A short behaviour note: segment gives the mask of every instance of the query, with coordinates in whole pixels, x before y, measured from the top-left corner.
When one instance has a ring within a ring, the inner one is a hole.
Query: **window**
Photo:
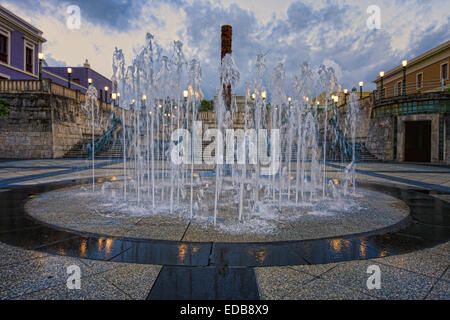
[[[423,73],[418,73],[416,76],[416,85],[417,89],[419,89],[423,88]]]
[[[33,73],[33,49],[26,47],[25,56],[25,71],[30,72],[28,73]]]
[[[402,95],[401,94],[402,83],[400,80],[399,83],[398,81],[394,87],[394,96]]]
[[[24,56],[23,60],[24,66],[24,71],[28,72],[33,74],[35,71],[35,44],[29,41],[25,40],[24,43]]]
[[[2,33],[0,33],[0,61],[8,64],[9,62],[8,58],[9,48],[9,37],[6,35]]]
[[[448,62],[443,64],[441,66],[441,79],[448,79]]]

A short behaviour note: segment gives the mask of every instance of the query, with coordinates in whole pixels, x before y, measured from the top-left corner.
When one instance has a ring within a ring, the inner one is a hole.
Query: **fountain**
[[[120,93],[120,114],[123,128],[117,142],[123,145],[123,170],[113,172],[116,179],[103,183],[102,188],[69,190],[72,198],[82,197],[84,205],[91,204],[95,212],[103,217],[151,217],[168,225],[188,222],[194,230],[190,236],[197,240],[202,233],[214,238],[219,234],[229,234],[234,239],[246,240],[271,235],[277,240],[298,239],[317,235],[316,227],[338,234],[355,229],[347,224],[356,225],[366,231],[359,221],[361,215],[378,214],[384,209],[377,202],[381,199],[389,205],[391,199],[386,196],[356,187],[356,128],[360,114],[358,98],[351,93],[345,119],[338,119],[337,107],[330,96],[339,94],[340,89],[333,69],[322,65],[313,68],[304,61],[290,86],[286,78],[283,64],[278,62],[269,76],[264,54],[257,54],[252,80],[245,82],[245,103],[240,109],[233,93],[241,78],[231,51],[231,27],[226,27],[220,65],[218,71],[219,82],[214,107],[215,122],[208,127],[199,121],[199,106],[202,99],[202,71],[200,61],[196,58],[186,61],[181,41],[174,41],[172,55],[164,55],[153,35],[147,33],[144,45],[126,69],[122,51],[116,48],[113,57],[113,74],[114,90]],[[341,163],[348,162],[340,180],[327,177],[327,163],[330,153],[339,154]],[[94,129],[96,92],[91,86],[87,93],[86,109],[90,110]],[[344,146],[350,151],[351,160],[344,158]],[[297,232],[286,231],[292,225]],[[269,85],[265,85],[264,78],[270,78]],[[293,96],[288,98],[287,91],[293,92]],[[235,126],[239,118],[242,127]],[[302,230],[310,225],[311,231]],[[340,225],[340,218],[347,222]]]

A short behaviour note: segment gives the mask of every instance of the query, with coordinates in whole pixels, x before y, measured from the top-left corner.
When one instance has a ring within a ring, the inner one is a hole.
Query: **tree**
[[[211,111],[212,109],[212,102],[208,100],[202,100],[199,108],[199,112],[204,112]]]
[[[8,101],[1,99],[0,100],[0,116],[8,116],[9,114],[10,105]]]

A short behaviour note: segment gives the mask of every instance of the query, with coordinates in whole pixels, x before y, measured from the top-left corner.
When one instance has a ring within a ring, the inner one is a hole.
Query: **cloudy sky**
[[[342,87],[350,89],[363,80],[367,89],[374,89],[372,82],[380,70],[387,70],[400,64],[403,59],[410,59],[450,39],[450,17],[447,0],[388,0],[384,1],[368,0],[242,0],[238,1],[176,0],[169,1],[149,0],[72,0],[68,1],[52,0],[5,0],[1,4],[42,30],[47,41],[43,49],[49,65],[81,65],[86,58],[90,61],[92,68],[108,77],[112,74],[112,53],[115,46],[123,49],[128,64],[144,41],[146,32],[151,32],[159,43],[166,49],[165,54],[171,56],[172,40],[181,40],[184,44],[184,52],[188,59],[196,57],[201,60],[203,71],[203,91],[208,98],[213,95],[218,85],[217,71],[220,57],[220,25],[227,24],[233,25],[233,55],[241,72],[241,86],[236,90],[242,94],[242,83],[251,76],[256,55],[260,53],[266,53],[268,76],[278,62],[285,63],[288,89],[290,81],[298,72],[300,63],[307,60],[313,67],[323,63],[335,67]],[[69,5],[78,5],[81,10],[81,29],[70,30],[65,24],[68,16],[66,12]],[[370,29],[366,25],[371,14],[366,11],[371,4],[380,7],[381,29]]]

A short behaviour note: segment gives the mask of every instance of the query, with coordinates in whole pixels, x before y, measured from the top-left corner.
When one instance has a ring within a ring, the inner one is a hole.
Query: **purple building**
[[[39,53],[42,52],[42,44],[47,41],[42,37],[43,32],[33,26],[0,5],[0,79],[17,80],[39,80]],[[72,71],[70,78],[70,88],[85,93],[89,84],[89,79],[91,79],[93,84],[97,89],[99,96],[102,101],[111,102],[111,94],[112,82],[108,79],[90,68],[87,60],[82,67],[70,67]],[[69,88],[69,76],[68,71],[69,67],[54,67],[47,66],[44,59],[41,72],[42,78],[50,79],[54,82]],[[107,86],[109,90],[105,92]]]
[[[42,36],[42,31],[36,28],[0,5],[0,79],[34,80],[38,80],[39,76],[39,66],[38,55],[42,48],[42,43],[47,42]]]
[[[90,68],[88,61],[86,60],[83,67],[43,67],[42,73],[42,77],[50,79],[54,82],[64,86],[68,87],[68,82],[69,76],[68,69],[70,68],[72,72],[70,75],[70,88],[81,91],[81,92],[85,93],[89,84],[89,79],[91,79],[93,85],[97,88],[99,99],[107,102],[111,102],[111,95],[112,81]],[[106,86],[109,91],[104,91]]]

